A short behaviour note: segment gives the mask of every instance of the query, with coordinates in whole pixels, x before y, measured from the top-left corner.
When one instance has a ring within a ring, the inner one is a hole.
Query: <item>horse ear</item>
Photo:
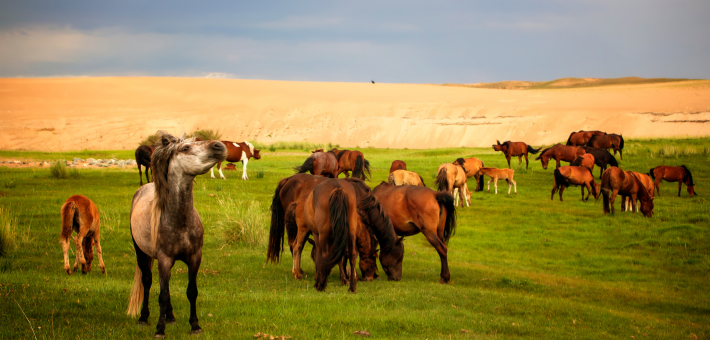
[[[498,145],[500,145],[500,144],[499,140],[496,140]]]
[[[161,141],[163,146],[168,146],[170,144],[170,140],[165,136],[164,135],[161,139]]]
[[[404,236],[400,237],[397,241],[398,244],[401,244],[403,242],[404,238]]]

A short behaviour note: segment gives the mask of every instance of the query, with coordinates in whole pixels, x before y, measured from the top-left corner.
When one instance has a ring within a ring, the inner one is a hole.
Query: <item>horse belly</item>
[[[132,236],[137,246],[145,253],[154,258],[157,256],[151,244],[151,229],[150,224],[152,212],[152,198],[155,192],[153,183],[150,183],[140,188],[134,199],[130,219],[130,227]]]

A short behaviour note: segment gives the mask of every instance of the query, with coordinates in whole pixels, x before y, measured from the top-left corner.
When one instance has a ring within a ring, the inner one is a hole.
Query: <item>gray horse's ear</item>
[[[397,241],[397,243],[402,243],[404,239],[404,236],[400,237]]]
[[[163,146],[168,146],[170,144],[170,140],[165,136],[164,135],[161,139],[161,141]]]

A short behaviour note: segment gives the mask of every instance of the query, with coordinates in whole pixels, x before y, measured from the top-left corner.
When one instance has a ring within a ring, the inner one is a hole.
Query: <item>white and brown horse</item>
[[[258,161],[261,157],[259,149],[255,149],[253,145],[247,141],[241,143],[237,143],[229,141],[221,141],[227,148],[228,154],[226,160],[228,163],[241,161],[243,164],[243,169],[242,180],[248,180],[247,169],[248,160],[253,157]],[[226,179],[221,169],[221,162],[216,165],[222,179]],[[215,178],[214,172],[212,167],[211,172],[211,179]]]
[[[69,265],[68,253],[70,246],[70,239],[73,231],[77,233],[74,241],[76,248],[76,259],[72,270],[77,272],[79,263],[81,263],[83,275],[91,270],[91,265],[93,258],[93,245],[96,245],[100,268],[105,275],[106,271],[102,256],[102,251],[100,243],[100,219],[98,210],[94,203],[86,197],[81,195],[73,195],[67,199],[61,209],[62,228],[61,235],[61,239],[64,256],[64,268],[66,273],[71,275],[72,271]]]
[[[152,268],[154,260],[158,260],[160,290],[159,301],[160,311],[155,336],[164,338],[166,323],[174,323],[175,319],[171,302],[169,283],[172,267],[177,259],[187,263],[188,273],[187,297],[190,303],[190,316],[189,321],[193,334],[201,333],[196,310],[196,301],[198,294],[196,281],[202,258],[202,249],[204,232],[200,217],[193,204],[193,188],[195,176],[207,173],[215,164],[223,161],[227,155],[227,150],[224,144],[218,141],[199,141],[178,139],[164,132],[161,138],[161,145],[156,148],[151,159],[151,165],[154,181],[139,188],[133,196],[130,215],[130,228],[137,260],[132,291],[129,300],[128,315],[135,316],[140,311],[139,325],[147,325],[149,314],[149,295],[152,282]]]

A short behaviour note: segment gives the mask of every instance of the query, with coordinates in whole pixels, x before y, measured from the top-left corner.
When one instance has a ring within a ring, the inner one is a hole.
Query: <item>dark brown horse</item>
[[[76,259],[72,270],[77,272],[79,263],[81,263],[82,273],[85,274],[91,270],[91,265],[93,258],[93,245],[96,245],[100,268],[105,275],[106,271],[102,256],[102,249],[100,243],[100,218],[98,209],[92,201],[86,197],[81,195],[73,195],[67,199],[61,209],[62,230],[60,239],[61,239],[64,257],[64,269],[67,274],[71,275],[72,271],[69,265],[68,253],[70,246],[70,239],[73,231],[77,233],[74,243],[76,248]]]
[[[526,164],[526,169],[528,169],[528,153],[537,154],[541,148],[535,149],[523,142],[515,142],[507,141],[501,144],[497,139],[497,144],[492,146],[495,151],[501,151],[505,156],[508,163],[508,167],[511,168],[510,163],[511,157],[516,156],[519,158],[519,166],[522,162],[522,156],[525,156]]]
[[[304,215],[304,202],[307,196],[315,186],[325,181],[324,177],[301,174],[297,174],[280,181],[273,196],[271,208],[271,223],[267,256],[267,262],[278,263],[283,250],[284,232],[288,234],[288,242],[291,249],[293,260],[292,275],[299,280],[303,274],[300,265],[302,250],[311,232],[305,224]],[[362,180],[354,178],[342,179],[353,184],[357,197],[358,211],[365,226],[375,237],[380,246],[380,261],[390,280],[398,280],[401,276],[401,265],[403,254],[403,244],[397,238],[388,216],[373,195],[370,189]],[[357,245],[361,257],[360,266],[364,278],[373,277],[367,270],[377,265],[367,261],[377,252],[372,250],[370,245],[365,243],[366,237],[362,234],[358,237],[363,241]]]
[[[560,168],[560,161],[573,162],[577,157],[585,154],[586,152],[581,148],[573,146],[566,146],[561,144],[557,144],[552,147],[543,150],[536,160],[541,160],[542,165],[543,169],[547,170],[549,159],[556,159],[556,168]]]
[[[599,195],[599,190],[600,184],[595,183],[591,170],[585,167],[579,166],[563,166],[554,170],[554,175],[555,183],[551,195],[551,200],[554,200],[554,195],[559,187],[559,195],[560,201],[563,201],[563,191],[571,185],[577,185],[581,186],[581,191],[582,201],[586,201],[589,197],[590,193],[595,197],[593,198],[598,199]],[[588,193],[586,199],[584,196],[584,190],[586,186]]]
[[[404,161],[400,160],[396,160],[392,162],[389,173],[391,173],[397,170],[406,170],[406,164]]]
[[[456,159],[452,164],[457,164],[461,166],[465,171],[466,177],[469,178],[474,177],[476,181],[476,186],[475,191],[483,191],[483,177],[478,174],[480,168],[484,167],[483,162],[479,159],[475,157],[465,159],[461,158]]]
[[[571,146],[586,146],[589,140],[592,136],[599,135],[604,135],[607,133],[600,131],[581,131],[576,132],[572,132],[568,138],[566,145]]]
[[[697,194],[694,192],[694,183],[692,175],[689,169],[684,165],[679,167],[667,166],[659,166],[651,169],[648,173],[654,181],[654,187],[657,191],[660,197],[660,184],[662,180],[669,182],[678,182],[678,195],[680,198],[681,192],[682,184],[686,184],[690,198]]]
[[[349,171],[352,171],[353,177],[359,178],[365,180],[369,180],[370,174],[370,166],[369,161],[365,159],[361,151],[353,150],[340,150],[333,148],[332,150],[336,155],[338,162],[338,170],[336,177],[341,173],[345,173],[346,178],[350,177]]]
[[[591,137],[586,145],[588,146],[596,148],[613,149],[615,156],[618,150],[620,157],[621,161],[623,158],[622,151],[624,147],[624,140],[622,135],[614,134],[608,134],[604,135],[596,135]]]
[[[416,186],[394,186],[382,181],[372,192],[387,212],[397,234],[401,236],[408,236],[417,234],[421,232],[436,250],[440,257],[441,263],[440,283],[448,283],[451,277],[449,272],[447,254],[448,250],[447,245],[449,238],[455,234],[456,220],[456,212],[453,197],[448,193],[435,191],[429,188]]]
[[[171,270],[176,260],[181,260],[187,264],[188,274],[187,297],[190,303],[190,316],[189,321],[193,335],[202,332],[196,312],[197,286],[197,276],[202,259],[203,229],[200,217],[193,204],[193,187],[195,177],[208,172],[213,166],[226,158],[227,152],[225,145],[218,141],[207,141],[197,142],[176,138],[164,132],[161,138],[161,145],[156,148],[151,159],[151,165],[154,182],[140,187],[133,197],[130,215],[130,230],[132,235],[137,262],[131,294],[129,301],[128,314],[134,316],[140,311],[139,325],[147,325],[149,314],[149,295],[152,282],[152,267],[154,260],[158,260],[160,290],[159,301],[160,311],[155,336],[164,338],[166,323],[175,323],[169,286]]]
[[[580,148],[584,149],[586,153],[594,156],[594,163],[600,168],[600,172],[599,177],[601,179],[603,173],[609,165],[618,167],[618,163],[614,156],[606,149],[589,147],[587,146],[580,146]]]
[[[228,155],[226,159],[227,162],[234,162],[241,161],[243,164],[243,169],[242,180],[248,180],[247,169],[248,160],[253,157],[257,160],[261,158],[259,149],[255,149],[253,145],[247,141],[236,143],[229,141],[221,141],[227,148]],[[221,178],[226,179],[221,169],[221,162],[216,164]],[[211,170],[211,178],[215,179],[213,168]],[[200,139],[196,139],[196,141],[200,141]]]
[[[145,170],[146,184],[151,182],[149,175],[150,165],[150,161],[152,153],[153,153],[154,147],[150,146],[142,145],[136,149],[135,153],[135,157],[137,165],[139,171],[140,185],[143,186],[142,179],[141,166],[145,166]]]
[[[336,155],[333,151],[323,152],[314,151],[301,166],[294,167],[294,170],[298,173],[302,173],[309,172],[310,174],[320,176],[332,178],[336,178],[338,173],[338,161]]]
[[[630,197],[632,205],[632,210],[636,210],[637,202],[637,197],[641,202],[641,211],[645,217],[652,217],[654,213],[653,197],[649,195],[645,187],[639,178],[629,171],[625,171],[617,167],[611,167],[602,174],[601,190],[603,198],[603,205],[604,213],[614,213],[614,202],[617,195]]]

